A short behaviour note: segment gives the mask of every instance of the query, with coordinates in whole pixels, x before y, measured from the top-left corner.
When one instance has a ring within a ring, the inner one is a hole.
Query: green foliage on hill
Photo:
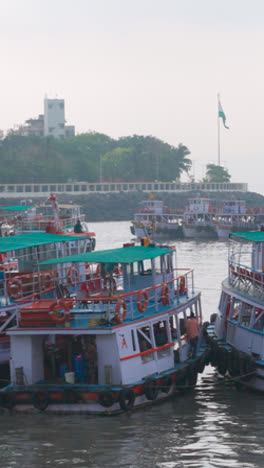
[[[116,140],[99,133],[88,133],[62,140],[58,140],[51,137],[28,137],[16,135],[10,135],[0,141],[0,183],[61,182],[72,180],[94,182],[99,181],[101,166],[102,181],[152,181],[156,179],[164,181],[172,181],[179,177],[184,171],[188,172],[191,166],[191,161],[187,157],[190,153],[187,147],[181,144],[176,148],[152,136],[132,136],[120,138]]]

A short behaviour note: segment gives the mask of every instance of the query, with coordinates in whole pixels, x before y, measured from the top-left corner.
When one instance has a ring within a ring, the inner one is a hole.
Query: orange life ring
[[[127,311],[127,305],[125,301],[123,300],[119,300],[117,303],[115,310],[115,319],[118,323],[122,323],[125,320]],[[121,308],[123,308],[123,310],[122,314],[120,314]]]
[[[54,301],[49,308],[49,314],[54,322],[59,324],[64,322],[70,318],[70,312],[69,314],[70,308],[70,304],[66,303],[62,301]],[[62,310],[63,310],[63,314],[57,314]]]
[[[105,278],[103,282],[103,288],[105,291],[109,289],[110,290],[112,286],[112,292],[115,292],[117,288],[116,282],[114,278],[109,276]]]
[[[70,267],[68,271],[67,277],[69,282],[72,286],[76,286],[74,285],[79,282],[79,275],[78,270],[74,267]],[[73,272],[75,276],[75,280],[74,282],[73,276]]]
[[[149,298],[148,294],[146,290],[142,290],[138,293],[137,300],[137,307],[139,312],[143,313],[147,310],[149,302]],[[142,301],[142,299],[144,296],[144,301]]]
[[[168,284],[163,284],[161,294],[161,301],[163,305],[167,305],[169,302],[169,291]]]
[[[41,277],[41,283],[42,289],[49,289],[53,287],[53,277],[51,273],[52,272],[45,272],[47,273],[43,273]]]
[[[180,295],[184,295],[186,292],[186,283],[185,278],[183,275],[180,280],[180,284],[179,291]]]
[[[17,278],[12,278],[14,279],[9,280],[7,286],[7,292],[10,297],[14,299],[17,299],[22,293],[23,289],[21,280]],[[13,289],[15,286],[17,290],[13,291]]]

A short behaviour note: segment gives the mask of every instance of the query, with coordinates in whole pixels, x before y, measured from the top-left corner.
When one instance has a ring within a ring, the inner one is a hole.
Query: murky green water
[[[264,396],[252,393],[238,392],[221,378],[217,378],[212,368],[208,367],[206,371],[200,378],[195,390],[150,408],[140,409],[129,414],[109,417],[65,416],[51,416],[44,413],[36,415],[0,415],[0,468],[63,467],[89,468],[106,467],[122,467],[135,468],[139,467],[178,468],[238,467],[247,468],[264,467]],[[221,283],[227,273],[227,247],[225,243],[215,242],[204,243],[177,241],[178,267],[194,267],[197,288],[201,288],[204,317],[205,321],[215,311],[219,298]],[[96,223],[90,226],[97,232],[97,249],[119,247],[130,238],[129,223]]]

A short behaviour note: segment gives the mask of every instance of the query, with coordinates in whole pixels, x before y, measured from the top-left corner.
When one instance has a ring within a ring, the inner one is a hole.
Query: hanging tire
[[[228,371],[231,377],[236,377],[240,375],[240,361],[238,353],[234,351],[233,350],[230,356],[228,367]]]
[[[157,380],[155,379],[147,379],[144,387],[145,394],[148,400],[152,400],[152,401],[156,399],[159,392],[159,388],[157,384]]]
[[[197,381],[198,374],[195,366],[191,365],[190,365],[187,370],[187,376],[186,381],[187,387],[193,387],[196,385]]]
[[[201,356],[201,357],[198,362],[197,365],[197,369],[198,373],[203,373],[205,366],[205,356]]]
[[[107,391],[101,391],[98,395],[98,401],[101,405],[102,406],[108,408],[112,406],[114,404],[115,400],[113,392],[109,391],[105,390]]]
[[[219,373],[223,376],[225,375],[228,369],[229,354],[228,351],[223,348],[219,348],[218,353],[218,364],[217,368]]]
[[[172,383],[172,377],[169,375],[165,376],[164,376],[162,380],[162,384],[160,385],[160,389],[162,392],[167,394],[170,391]]]
[[[47,408],[50,403],[50,398],[48,393],[39,391],[40,392],[37,392],[33,393],[32,398],[32,402],[34,407],[39,410],[42,411],[43,411]]]
[[[0,406],[11,410],[16,404],[16,400],[15,393],[13,392],[1,392],[0,395]]]
[[[249,381],[255,373],[256,371],[256,361],[250,356],[245,354],[241,359],[240,363],[240,367],[241,379],[244,381]]]
[[[132,388],[124,388],[120,391],[119,396],[119,400],[120,408],[124,411],[128,411],[132,409],[134,405],[135,399],[135,394]]]

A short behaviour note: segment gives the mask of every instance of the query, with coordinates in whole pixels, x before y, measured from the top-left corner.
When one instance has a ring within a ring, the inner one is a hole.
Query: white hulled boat
[[[260,231],[242,233],[230,233],[229,238],[228,277],[222,282],[222,291],[220,299],[218,313],[212,316],[212,324],[207,328],[208,338],[212,348],[211,362],[223,376],[228,372],[238,384],[257,390],[264,391],[264,269],[264,232]]]
[[[185,322],[192,311],[202,325],[200,293],[194,287],[194,274],[192,269],[174,269],[175,250],[166,246],[134,246],[128,243],[122,248],[95,252],[42,262],[40,266],[46,266],[64,269],[70,262],[77,271],[79,279],[74,299],[65,299],[58,301],[38,301],[24,307],[18,312],[17,326],[7,330],[11,340],[11,384],[0,392],[0,405],[20,411],[41,410],[58,413],[71,413],[109,414],[127,410],[165,399],[175,394],[176,390],[195,386],[198,372],[202,372],[208,358],[208,350],[203,340],[203,330],[201,326],[197,350],[195,357],[189,357],[189,347],[185,330]],[[99,295],[89,291],[86,298],[81,294],[84,290],[83,286],[87,281],[88,266],[95,263],[101,265],[101,273],[104,277],[105,291]],[[113,276],[117,264],[122,266],[122,284],[117,285]]]

